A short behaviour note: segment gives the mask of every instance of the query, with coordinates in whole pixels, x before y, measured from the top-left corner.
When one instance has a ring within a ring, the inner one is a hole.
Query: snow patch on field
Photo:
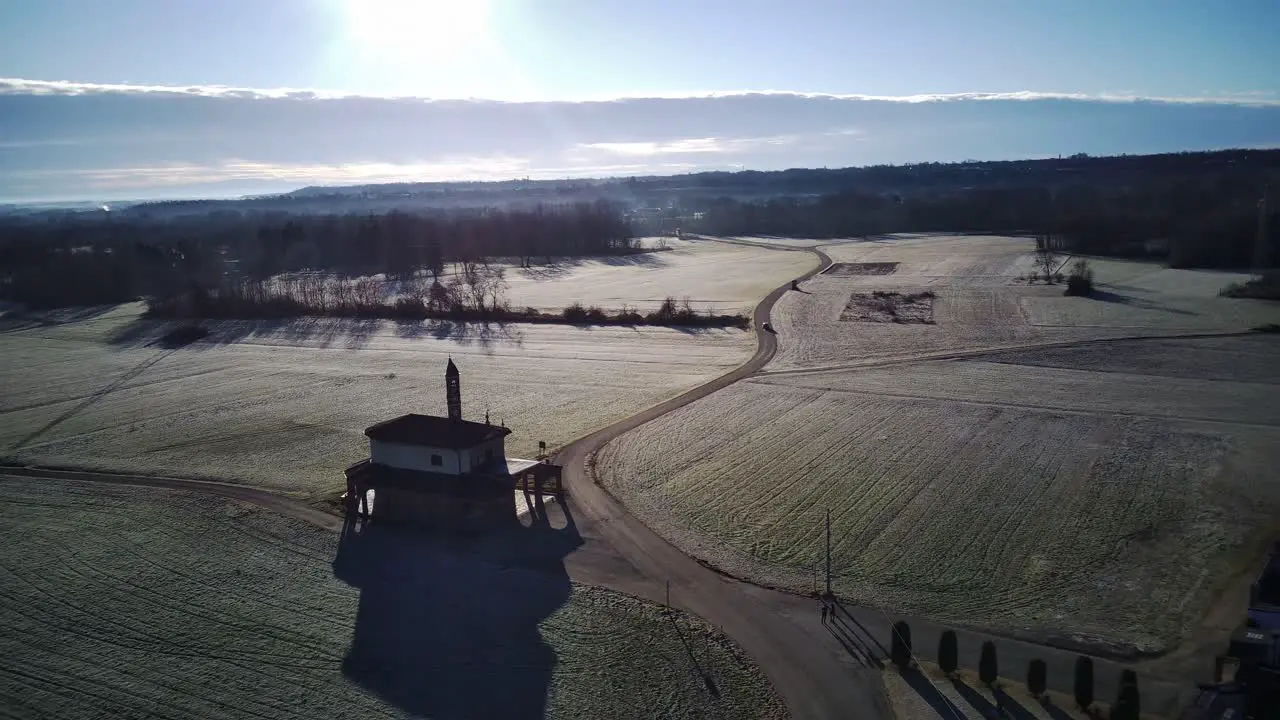
[[[864,242],[863,238],[858,237],[846,238],[801,238],[770,236],[732,236],[733,240],[765,246],[800,248],[808,248],[849,243]]]
[[[813,268],[818,262],[812,253],[791,252],[712,241],[667,239],[669,250],[611,257],[562,260],[555,265],[527,268],[509,267],[506,274],[509,301],[514,308],[533,307],[543,311],[559,311],[574,302],[616,311],[625,304],[643,311],[655,310],[668,296],[681,300],[688,297],[693,308],[700,312],[709,308],[718,313],[749,313],[757,302],[775,288]]]

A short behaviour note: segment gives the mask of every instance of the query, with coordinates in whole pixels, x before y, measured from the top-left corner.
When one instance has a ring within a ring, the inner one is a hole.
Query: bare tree
[[[455,274],[449,278],[447,282],[443,285],[443,296],[446,300],[447,305],[444,308],[450,311],[464,310],[466,306],[465,299],[467,295],[466,290],[466,284],[462,276]]]
[[[419,302],[423,302],[427,296],[427,288],[423,279],[418,277],[413,278],[405,281],[401,284],[401,292],[405,297]]]
[[[507,284],[505,277],[505,269],[500,266],[492,266],[489,271],[485,289],[489,300],[489,309],[496,312],[501,307],[505,308],[507,304],[506,296]]]
[[[382,304],[383,287],[380,283],[372,278],[366,277],[356,281],[353,288],[356,306],[359,311],[369,311]]]
[[[456,298],[447,286],[435,279],[430,287],[427,294],[427,307],[429,310],[446,312],[452,310],[456,304]]]
[[[1058,264],[1058,255],[1054,249],[1050,235],[1037,235],[1036,240],[1035,265],[1039,270],[1047,284],[1053,284],[1055,270]]]

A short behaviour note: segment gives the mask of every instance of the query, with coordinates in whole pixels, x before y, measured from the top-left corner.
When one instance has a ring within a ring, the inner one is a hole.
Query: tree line
[[[135,207],[152,214],[179,213],[216,209],[301,212],[361,211],[386,212],[395,208],[416,210],[426,207],[527,206],[539,203],[563,203],[604,198],[631,206],[666,207],[674,197],[679,207],[690,208],[703,201],[725,196],[739,200],[778,197],[815,197],[853,191],[869,194],[912,196],[988,189],[1043,188],[1055,190],[1072,186],[1120,188],[1157,179],[1173,181],[1223,175],[1255,176],[1280,170],[1280,150],[1234,149],[1205,152],[1186,152],[1149,155],[1092,156],[1080,153],[1066,157],[1005,161],[930,162],[838,168],[800,168],[776,171],[712,171],[673,175],[583,180],[515,180],[488,182],[397,183],[301,189],[287,194],[229,200],[161,201]]]
[[[1160,258],[1177,267],[1270,267],[1280,256],[1280,151],[1233,150],[1208,153],[914,165],[770,172],[712,173],[565,185],[575,192],[598,192],[596,200],[525,207],[421,208],[375,213],[300,213],[270,209],[269,199],[187,204],[159,203],[108,212],[0,216],[0,298],[40,306],[97,304],[216,288],[230,278],[264,279],[283,273],[313,270],[347,277],[378,273],[401,280],[424,270],[437,278],[446,264],[502,257],[527,265],[538,259],[631,252],[637,249],[625,210],[633,205],[663,206],[683,230],[716,235],[863,236],[897,232],[1031,233],[1062,238],[1063,248],[1077,253]],[[414,204],[428,189],[409,185],[359,189],[358,197]],[[535,181],[511,185],[474,185],[494,194],[543,186]],[[1260,217],[1259,203],[1269,182],[1272,194],[1270,221]]]
[[[1069,185],[1061,187],[1023,186],[959,190],[945,193],[889,194],[850,190],[814,198],[780,197],[757,200],[740,200],[724,197],[706,202],[693,217],[682,220],[682,229],[713,235],[771,235],[801,237],[850,237],[902,232],[1038,233],[1062,238],[1066,249],[1079,253],[1166,259],[1174,267],[1250,267],[1254,264],[1259,224],[1259,202],[1265,189],[1262,175],[1224,171],[1198,177],[1173,179],[1150,177],[1123,186]],[[1271,264],[1280,256],[1280,220],[1271,220],[1265,244],[1264,262]]]
[[[438,278],[447,263],[472,263],[485,258],[511,258],[524,265],[558,256],[608,255],[635,251],[638,246],[618,206],[602,201],[519,210],[469,209],[358,215],[217,212],[158,218],[136,213],[120,216],[107,212],[0,218],[0,298],[38,307],[115,303],[146,296],[165,297],[214,289],[231,280],[263,280],[286,272],[319,271],[343,277],[383,273],[390,279],[409,279],[422,270]]]

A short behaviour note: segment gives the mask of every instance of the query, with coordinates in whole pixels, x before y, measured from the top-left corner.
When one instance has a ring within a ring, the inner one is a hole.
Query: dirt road
[[[589,550],[567,558],[571,578],[662,601],[669,581],[671,604],[717,625],[750,654],[770,678],[795,718],[891,717],[877,668],[866,658],[885,659],[893,621],[908,620],[916,643],[930,657],[944,628],[920,618],[892,617],[876,609],[843,605],[837,631],[822,626],[815,599],[745,583],[726,576],[684,554],[640,522],[593,479],[592,454],[610,440],[759,371],[767,365],[777,350],[777,335],[762,329],[776,301],[789,291],[789,282],[766,297],[755,309],[753,320],[759,339],[757,352],[743,367],[573,443],[556,454],[556,461],[563,466],[569,505]],[[1031,659],[1043,659],[1048,664],[1051,689],[1070,693],[1076,654],[1038,644],[959,630],[962,665],[976,667],[978,650],[986,639],[996,639],[1004,674],[1020,678]],[[1193,686],[1142,680],[1144,707],[1161,714],[1176,715],[1195,691]],[[1114,698],[1122,666],[1096,658],[1097,690],[1099,698]],[[814,252],[821,261],[802,281],[826,269],[832,260],[818,248],[795,250]]]
[[[651,531],[594,481],[588,466],[593,452],[611,439],[759,371],[772,359],[777,347],[777,336],[761,328],[776,301],[789,290],[790,283],[773,291],[757,305],[752,319],[759,339],[756,353],[748,362],[728,374],[570,444],[555,456],[563,466],[569,506],[587,546],[595,545],[598,550],[569,557],[567,563],[572,578],[664,601],[669,582],[671,603],[718,626],[752,656],[770,678],[795,718],[889,717],[879,672],[854,658],[837,636],[822,625],[816,600],[759,587],[728,578],[695,561]],[[821,262],[802,281],[831,265],[831,259],[819,250],[813,250]],[[863,637],[858,642],[871,647],[875,638]]]
[[[918,648],[934,648],[943,628],[917,618],[890,617],[877,609],[845,606],[832,629],[821,623],[817,600],[734,580],[690,558],[642,524],[594,480],[590,465],[594,452],[611,439],[759,371],[775,356],[778,336],[761,328],[777,300],[789,291],[789,283],[771,293],[756,306],[753,317],[758,339],[757,352],[744,365],[721,377],[578,440],[559,451],[555,460],[564,466],[569,508],[584,543],[565,560],[571,580],[630,593],[653,601],[670,603],[719,627],[761,666],[796,718],[891,717],[876,661],[885,657],[893,620],[908,619]],[[300,500],[245,486],[183,479],[29,468],[0,468],[0,474],[108,482],[203,491],[247,501],[322,527],[339,529],[341,520]],[[1050,666],[1051,688],[1069,691],[1075,654],[1006,638],[997,638],[1003,674],[1019,678],[1032,658],[1044,659]],[[1192,687],[1142,680],[1144,710],[1173,715]],[[1113,697],[1121,666],[1096,660],[1099,698]],[[962,665],[976,665],[977,649],[989,635],[961,631]],[[819,249],[787,249],[814,253],[821,262],[802,281],[828,267],[832,260]]]

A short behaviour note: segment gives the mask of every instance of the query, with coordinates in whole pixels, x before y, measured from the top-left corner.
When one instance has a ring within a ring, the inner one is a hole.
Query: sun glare
[[[485,0],[347,0],[345,7],[346,32],[360,53],[369,57],[400,62],[437,60],[443,61],[464,53],[472,46],[484,41],[488,35],[489,3]]]

